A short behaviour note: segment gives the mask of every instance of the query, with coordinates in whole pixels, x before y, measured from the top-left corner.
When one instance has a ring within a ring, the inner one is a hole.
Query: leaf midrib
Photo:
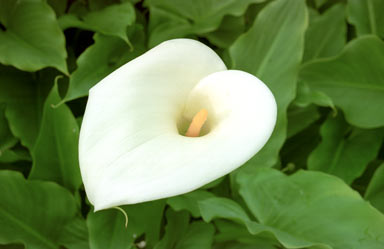
[[[18,226],[22,228],[22,230],[29,234],[33,237],[42,242],[47,246],[47,248],[57,249],[57,247],[52,241],[48,240],[42,235],[34,230],[33,226],[32,228],[28,223],[25,223],[17,217],[16,217],[2,208],[0,208],[0,213],[2,213],[2,216],[7,218]]]
[[[284,21],[282,25],[280,26],[279,27],[276,32],[277,34],[275,38],[274,38],[265,55],[264,58],[260,64],[258,69],[256,71],[256,75],[260,77],[262,77],[263,74],[267,65],[267,63],[275,50],[275,48],[282,38],[281,36],[282,34],[282,30],[285,30],[287,25],[288,21]],[[298,17],[294,17],[295,20]],[[291,22],[294,23],[295,23],[295,21]],[[256,22],[258,21],[256,18]],[[290,9],[289,13],[291,11]],[[296,29],[299,30],[301,29]]]
[[[329,173],[333,173],[335,172],[335,168],[338,163],[340,158],[345,145],[345,140],[341,140],[337,146],[336,150],[334,154],[330,163]]]

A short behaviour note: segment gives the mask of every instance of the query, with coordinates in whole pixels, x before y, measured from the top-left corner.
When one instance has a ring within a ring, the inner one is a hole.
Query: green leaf
[[[68,73],[65,59],[67,56],[65,48],[65,38],[57,23],[54,12],[46,2],[42,1],[32,1],[22,0],[18,1],[8,0],[0,1],[0,9],[4,10],[0,12],[0,21],[6,30],[0,29],[0,63],[14,66],[22,70],[29,71],[36,71],[46,67],[54,67],[66,74]]]
[[[106,210],[103,210],[95,213],[91,211],[88,215],[87,220],[87,224],[89,229],[90,247],[93,249],[102,249],[125,248],[131,248],[134,239],[132,232],[125,228],[125,219],[123,214],[119,211],[115,209],[110,209]],[[127,227],[132,227],[129,223]]]
[[[176,211],[186,210],[190,212],[192,216],[196,218],[201,216],[201,215],[198,202],[214,196],[214,194],[210,192],[202,190],[197,190],[186,194],[173,197],[167,199],[167,204],[169,205]]]
[[[133,36],[132,42],[135,50],[131,51],[125,42],[118,38],[96,34],[94,36],[95,43],[89,47],[81,54],[77,60],[78,68],[73,73],[70,78],[69,88],[63,101],[67,101],[88,95],[89,89],[113,71],[125,63],[142,54],[145,50],[143,30],[138,26],[137,26]]]
[[[3,152],[14,146],[18,141],[13,135],[11,132],[11,131],[9,128],[8,121],[5,116],[5,112],[4,107],[0,105],[0,159],[3,153]]]
[[[9,150],[1,151],[0,152],[0,163],[11,163],[19,161],[31,161],[31,158],[29,154],[26,150],[19,149],[15,150],[7,149]]]
[[[168,209],[166,213],[167,224],[165,227],[165,232],[164,236],[160,242],[153,248],[158,249],[165,249],[174,248],[179,238],[184,235],[188,227],[189,221],[189,216],[187,212],[186,211],[176,212],[171,209]]]
[[[67,0],[47,0],[47,2],[51,8],[55,11],[56,16],[60,16],[64,14],[66,14],[65,13],[67,6]]]
[[[328,1],[329,0],[314,0],[315,2],[316,7],[319,8],[326,4]]]
[[[320,91],[317,91],[310,88],[309,87],[307,83],[300,81],[297,86],[297,96],[295,100],[294,101],[295,105],[303,107],[305,107],[311,104],[315,104],[319,106],[328,107],[332,108],[333,111],[335,115],[337,114],[337,110],[331,98],[327,95]]]
[[[64,104],[57,107],[53,106],[61,100],[58,91],[57,84],[55,84],[47,98],[44,105],[44,109],[40,131],[36,144],[32,152],[33,162],[33,166],[29,178],[55,181],[74,192],[78,189],[81,183],[81,179],[78,161],[78,148],[79,128],[75,119],[70,109]]]
[[[89,7],[90,10],[99,10],[104,8],[110,5],[112,5],[121,2],[128,2],[125,0],[124,1],[118,0],[88,0],[87,3]],[[135,1],[131,0],[129,0],[130,3],[135,4]]]
[[[275,240],[265,236],[261,236],[257,233],[264,231],[268,231],[269,228],[263,226],[251,220],[247,214],[239,204],[232,200],[225,198],[214,197],[199,201],[199,207],[204,221],[209,222],[215,219],[227,219],[246,226],[243,227],[233,223],[224,222],[223,220],[216,220],[215,224],[220,230],[222,234],[216,235],[215,239],[216,241],[237,240],[257,245],[262,248],[270,247],[277,244]]]
[[[234,16],[225,16],[222,21],[220,25],[216,30],[205,35],[208,40],[213,44],[218,46],[222,48],[228,48],[245,30],[245,20],[243,16],[236,17]]]
[[[249,244],[236,242],[228,242],[230,243],[220,244],[215,244],[213,248],[214,249],[255,249],[259,248],[266,249],[274,249],[279,248],[274,245],[269,245],[263,244],[262,246],[258,245]]]
[[[125,206],[124,208],[128,215],[129,219],[129,224],[135,229],[133,229],[135,237],[139,237],[145,233],[146,243],[148,247],[152,247],[159,241],[160,237],[161,222],[162,222],[165,206],[165,200],[159,200],[155,201]],[[129,226],[128,224],[128,229],[130,229]]]
[[[321,139],[319,134],[320,126],[319,121],[316,121],[308,126],[304,129],[299,132],[286,140],[280,152],[281,162],[281,170],[284,172],[288,172],[295,171],[298,169],[302,169],[307,168],[308,157],[316,147],[319,143]],[[290,120],[288,120],[288,130],[290,125]]]
[[[59,241],[60,245],[64,245],[66,249],[88,249],[90,248],[89,244],[88,231],[85,220],[80,217],[78,217],[74,219],[64,227],[63,231],[60,236]]]
[[[167,220],[167,224],[165,230],[165,234],[163,238],[155,247],[155,249],[171,249],[169,248],[178,249],[210,249],[213,241],[214,228],[212,224],[208,224],[201,221],[195,222],[189,224],[189,217],[188,213],[184,211],[180,212],[174,212],[173,210],[169,209],[166,214]]]
[[[313,90],[323,92],[331,98],[334,104],[342,109],[348,122],[356,126],[364,128],[375,128],[384,125],[384,116],[382,112],[381,106],[384,106],[384,70],[382,70],[382,64],[384,60],[384,42],[373,36],[365,36],[354,40],[347,44],[343,52],[338,57],[316,61],[307,64],[303,66],[300,74],[301,79]]]
[[[92,211],[88,214],[87,221],[87,225],[89,229],[89,235],[90,245],[92,249],[99,249],[131,248],[136,238],[137,238],[145,234],[146,242],[147,246],[152,246],[159,240],[160,226],[164,208],[164,201],[160,200],[160,201],[149,202],[140,204],[126,206],[122,207],[128,216],[128,225],[126,229],[125,224],[126,221],[124,216],[118,209],[111,209],[99,211],[95,213]]]
[[[201,221],[197,221],[190,224],[185,234],[180,238],[178,242],[174,248],[177,249],[211,249],[212,247],[213,237],[215,230],[213,225],[212,224],[208,224]]]
[[[254,216],[259,220],[261,224],[269,228],[286,248],[300,248],[314,246],[321,248],[343,249],[348,248],[381,249],[384,245],[384,216],[361,198],[359,194],[352,189],[338,178],[318,172],[300,171],[290,176],[285,175],[277,170],[265,168],[261,168],[252,173],[242,174],[238,177],[240,188],[240,193]]]
[[[176,1],[170,0],[147,0],[145,4],[149,7],[150,13],[150,17],[149,32],[150,30],[149,46],[151,47],[155,46],[163,41],[174,38],[178,38],[193,34],[202,34],[214,31],[218,28],[224,16],[229,15],[238,16],[242,15],[250,4],[263,2],[266,0],[245,0],[241,1],[233,0],[197,0],[193,1],[185,0]]]
[[[365,194],[365,199],[369,201],[372,205],[384,213],[384,164],[381,164],[381,165],[375,172],[369,184]]]
[[[355,26],[359,36],[366,34],[373,34],[384,38],[384,17],[382,14],[384,7],[384,1],[380,0],[363,0],[365,1],[357,0],[348,0],[348,18],[349,22]]]
[[[63,230],[65,225],[73,219],[77,210],[75,201],[71,194],[65,189],[53,183],[42,182],[38,181],[28,181],[19,173],[12,171],[0,171],[0,188],[3,192],[0,196],[0,244],[22,242],[26,248],[33,249],[57,249],[59,246],[59,237]]]
[[[130,44],[127,34],[127,28],[133,24],[135,20],[135,10],[130,2],[123,2],[125,3],[111,5],[100,10],[92,11],[80,17],[72,14],[64,15],[59,18],[59,24],[63,30],[74,27],[82,29],[89,30],[100,33],[101,34],[118,37],[124,41],[128,44]]]
[[[287,137],[289,138],[304,130],[306,128],[311,124],[320,118],[320,115],[315,105],[310,105],[306,107],[290,106],[288,110],[288,120]]]
[[[0,243],[0,249],[25,249],[25,248],[22,244],[18,243],[14,243],[16,244],[11,244],[1,245]]]
[[[320,131],[322,138],[321,142],[308,158],[308,169],[322,171],[339,177],[344,180],[347,184],[351,184],[355,179],[361,176],[367,166],[377,155],[383,139],[383,130],[379,129],[367,130],[350,127],[344,120],[342,116],[338,114],[337,118],[329,117],[322,127]]]
[[[31,151],[35,143],[39,130],[43,107],[44,100],[52,86],[53,80],[40,80],[39,74],[40,75],[44,76],[44,72],[39,72],[35,77],[31,74],[19,71],[10,67],[6,67],[0,66],[0,103],[5,103],[6,105],[5,114],[9,122],[9,127],[12,132],[21,142],[25,146]]]
[[[276,99],[278,107],[278,114],[276,126],[271,138],[261,151],[247,163],[250,166],[273,166],[277,161],[278,153],[286,137],[287,116],[286,112],[289,104],[294,98],[298,71],[304,47],[304,34],[307,24],[307,13],[304,1],[290,0],[278,0],[268,4],[258,15],[254,24],[249,31],[237,39],[230,49],[230,54],[233,61],[233,67],[253,74],[262,80],[272,91]]]
[[[309,61],[318,58],[328,57],[333,56],[339,53],[345,45],[346,35],[345,8],[343,4],[336,4],[321,15],[314,13],[311,16],[310,14],[309,25],[305,35],[305,45],[303,61]]]
[[[212,197],[204,200],[199,201],[199,207],[204,221],[209,222],[213,219],[217,217],[224,218],[240,222],[241,223],[250,220],[248,216],[239,204],[232,200],[227,198],[216,197]]]
[[[228,221],[228,220],[219,219],[214,221],[215,226],[219,232],[215,236],[215,242],[221,242],[217,248],[219,249],[226,248],[224,245],[227,246],[232,245],[228,248],[233,248],[231,246],[238,245],[243,247],[236,247],[234,248],[242,249],[246,248],[253,249],[259,248],[266,249],[272,249],[281,248],[280,244],[276,239],[266,236],[259,235],[251,235],[247,228],[240,224]],[[231,243],[233,241],[237,241],[241,243]],[[249,247],[245,247],[247,243]],[[225,244],[222,242],[227,242]]]

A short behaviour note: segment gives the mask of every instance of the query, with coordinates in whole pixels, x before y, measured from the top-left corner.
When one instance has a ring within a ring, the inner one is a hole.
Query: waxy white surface
[[[175,39],[163,43],[113,72],[90,90],[88,102],[81,129],[79,151],[81,173],[88,198],[95,207],[95,211],[121,205],[138,203],[182,194],[196,189],[236,169],[248,160],[263,147],[272,133],[276,119],[276,104],[273,96],[267,87],[253,75],[238,70],[227,70],[221,59],[209,48],[198,41],[187,39]],[[208,118],[203,130],[204,136],[191,138],[179,134],[178,125],[181,121],[191,120],[195,114],[204,108],[208,111]]]

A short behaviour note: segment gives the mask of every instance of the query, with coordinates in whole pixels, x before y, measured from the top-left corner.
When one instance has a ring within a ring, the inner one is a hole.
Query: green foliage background
[[[257,249],[296,248],[331,249],[384,249],[384,108],[384,0],[145,0],[0,0],[0,248],[52,249],[56,248],[85,249],[153,248],[158,249]],[[163,41],[180,37],[187,37],[200,40],[215,50],[229,67],[249,72],[263,80],[275,95],[278,105],[278,121],[271,139],[259,153],[237,171],[191,193],[162,200],[122,207],[130,217],[128,227],[124,228],[125,218],[116,208],[94,213],[86,198],[79,171],[77,146],[80,127],[89,89],[112,71]]]

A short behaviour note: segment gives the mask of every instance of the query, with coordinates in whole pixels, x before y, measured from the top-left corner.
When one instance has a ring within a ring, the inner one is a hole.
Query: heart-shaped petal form
[[[233,70],[227,70],[223,62],[211,49],[199,42],[187,39],[178,39],[165,42],[113,72],[90,90],[88,102],[81,129],[79,151],[82,177],[89,200],[98,210],[120,205],[131,204],[163,198],[181,194],[194,190],[232,171],[250,159],[265,144],[272,132],[276,119],[276,104],[273,96],[267,87],[254,76],[244,72]],[[204,108],[209,112],[200,137],[188,137],[183,135],[194,115]]]

